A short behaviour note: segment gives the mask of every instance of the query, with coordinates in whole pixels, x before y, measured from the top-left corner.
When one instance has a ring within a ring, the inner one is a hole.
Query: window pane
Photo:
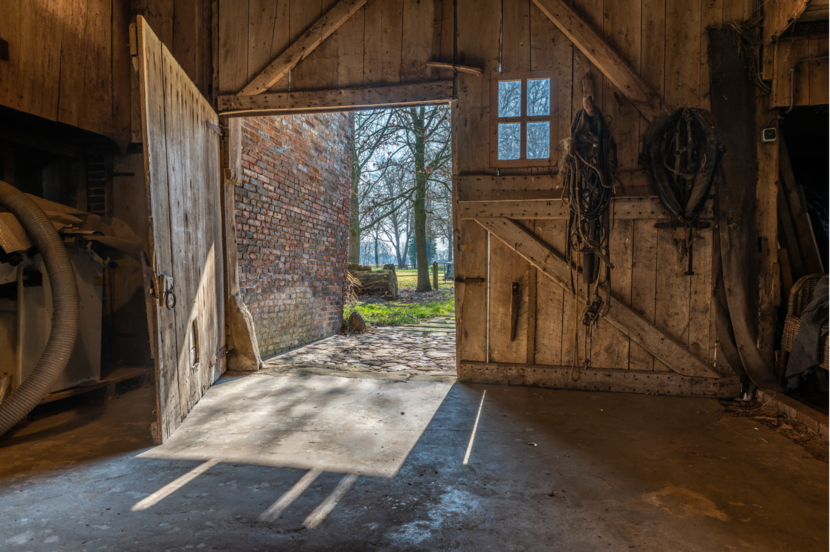
[[[498,117],[515,117],[521,115],[521,81],[500,81],[498,85],[499,87],[499,106]]]
[[[541,116],[550,114],[550,79],[537,79],[535,80],[528,80],[527,87],[527,115],[532,116]]]
[[[519,159],[520,155],[521,131],[521,123],[511,123],[507,124],[498,124],[498,160],[510,160]]]
[[[550,155],[550,130],[548,122],[539,122],[537,123],[528,123],[527,128],[527,159],[547,159]]]

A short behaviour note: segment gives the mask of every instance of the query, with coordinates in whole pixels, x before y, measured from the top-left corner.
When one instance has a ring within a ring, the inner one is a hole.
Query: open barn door
[[[136,37],[139,65],[143,143],[150,226],[151,257],[145,264],[145,278],[152,350],[156,366],[157,412],[156,440],[162,442],[174,431],[205,391],[221,374],[224,345],[224,302],[222,269],[220,155],[217,115],[143,18],[138,16]]]

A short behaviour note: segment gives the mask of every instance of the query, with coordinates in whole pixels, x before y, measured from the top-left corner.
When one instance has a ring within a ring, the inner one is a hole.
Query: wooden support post
[[[774,345],[776,317],[775,312],[775,293],[779,278],[778,251],[778,214],[777,210],[779,149],[777,143],[765,143],[757,138],[756,143],[758,166],[758,177],[756,191],[756,227],[759,245],[759,271],[758,278],[759,294],[758,347],[761,353],[770,363],[774,363]],[[758,93],[756,97],[756,122],[759,139],[761,130],[771,118],[768,99],[766,95]]]
[[[438,264],[437,262],[433,262],[432,270],[433,282],[433,289],[437,290],[438,288]]]

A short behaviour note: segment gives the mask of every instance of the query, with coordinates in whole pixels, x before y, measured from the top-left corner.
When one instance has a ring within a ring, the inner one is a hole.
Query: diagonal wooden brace
[[[688,351],[684,344],[679,343],[635,312],[612,294],[612,299],[610,308],[604,319],[667,365],[673,371],[686,376],[719,378],[723,377],[705,363]],[[561,287],[570,292],[571,270],[565,259],[538,238],[509,218],[475,218],[476,222],[513,249],[521,256]],[[584,290],[580,290],[579,301],[586,302]]]
[[[540,9],[604,75],[617,89],[631,101],[634,106],[647,120],[651,121],[668,110],[660,97],[598,33],[587,23],[563,0],[532,0]]]

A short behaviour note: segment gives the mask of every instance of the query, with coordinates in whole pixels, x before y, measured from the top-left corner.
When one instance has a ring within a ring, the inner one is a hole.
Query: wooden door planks
[[[144,156],[149,210],[152,215],[149,234],[152,276],[159,274],[173,275],[173,258],[167,168],[167,150],[163,131],[165,127],[164,114],[165,104],[163,47],[160,41],[144,23],[143,18],[139,18],[137,35],[140,69],[143,141],[145,145]],[[163,442],[181,422],[183,418],[180,407],[178,376],[178,347],[176,327],[176,311],[158,308],[158,298],[151,301],[156,308],[156,320],[155,335],[151,334],[154,345],[156,368],[157,424],[154,433],[157,441]]]
[[[611,270],[611,290],[617,300],[630,307],[631,303],[632,260],[633,230],[635,220],[613,220],[610,237],[609,248],[609,257],[615,268]],[[607,368],[629,369],[630,339],[625,334],[601,318],[592,333],[592,352],[591,365]]]
[[[460,306],[457,302],[457,307],[460,313],[457,318],[458,359],[486,361],[487,349],[487,285],[488,267],[487,232],[473,221],[460,221],[460,261],[455,268],[455,277],[459,284],[457,288],[460,299]],[[465,280],[474,280],[469,283]]]
[[[674,371],[687,376],[718,377],[720,376],[687,350],[686,341],[680,341],[658,329],[633,311],[618,298],[614,297],[606,318],[614,327],[626,334],[668,365]],[[502,218],[483,218],[476,221],[533,265],[554,282],[565,289],[570,289],[570,270],[563,258],[535,236],[527,232],[517,222]],[[580,300],[584,302],[584,292],[580,290]]]
[[[139,18],[138,32],[141,72],[142,112],[145,146],[145,159],[151,220],[151,245],[153,249],[153,273],[172,276],[177,308],[169,310],[155,300],[157,324],[156,340],[159,406],[157,439],[162,441],[168,437],[221,372],[223,363],[214,358],[224,345],[224,286],[221,260],[223,256],[219,169],[219,138],[207,125],[218,125],[218,117],[168,49],[161,44],[143,19]]]
[[[526,342],[527,338],[528,272],[529,264],[501,241],[491,239],[489,254],[489,292],[488,296],[489,318],[488,340],[489,360],[495,362],[506,362],[525,363],[527,356]],[[515,335],[515,338],[511,338],[513,285],[518,283],[520,297]]]
[[[656,324],[657,254],[658,232],[652,220],[635,220],[633,226],[631,305],[633,310],[651,324]],[[654,370],[655,357],[638,343],[630,341],[629,368],[633,370]]]
[[[537,293],[535,355],[534,363],[549,365],[565,365],[562,353],[564,338],[573,339],[573,333],[565,337],[563,325],[565,316],[571,315],[573,309],[566,310],[564,302],[566,294],[571,295],[560,286],[552,285],[547,277],[537,277]],[[556,251],[564,251],[566,246],[567,220],[536,220],[533,233],[546,243],[550,244]]]

